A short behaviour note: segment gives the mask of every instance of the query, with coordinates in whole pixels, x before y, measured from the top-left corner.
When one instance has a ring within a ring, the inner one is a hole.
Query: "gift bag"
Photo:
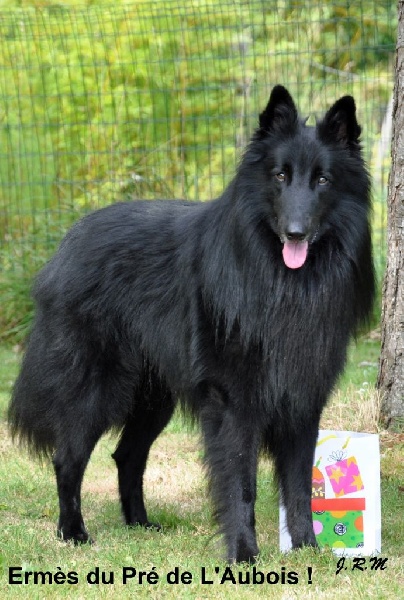
[[[313,527],[319,547],[329,547],[338,555],[370,555],[381,551],[380,460],[378,435],[345,431],[319,430],[312,475],[312,505]],[[280,547],[283,552],[291,549],[291,540],[287,530],[285,510],[281,503],[280,510]]]

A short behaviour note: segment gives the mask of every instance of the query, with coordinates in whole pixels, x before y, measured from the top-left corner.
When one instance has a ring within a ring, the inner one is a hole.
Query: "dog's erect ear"
[[[321,137],[334,141],[337,141],[345,144],[358,143],[361,129],[356,119],[356,108],[354,100],[351,96],[345,96],[341,98],[329,109],[324,118],[318,125],[318,130]]]
[[[298,119],[298,115],[296,107],[292,98],[288,91],[282,85],[278,85],[273,88],[270,96],[269,101],[265,109],[259,116],[259,131],[263,136],[266,132],[277,131],[291,132],[296,126]]]

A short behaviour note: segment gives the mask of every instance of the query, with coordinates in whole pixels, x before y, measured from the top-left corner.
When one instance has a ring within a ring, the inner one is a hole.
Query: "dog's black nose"
[[[300,242],[304,240],[306,236],[306,233],[300,230],[300,228],[294,227],[285,232],[287,240],[290,241]]]

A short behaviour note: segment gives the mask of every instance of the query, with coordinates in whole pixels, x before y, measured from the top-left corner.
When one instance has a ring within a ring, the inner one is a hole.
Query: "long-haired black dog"
[[[122,429],[115,454],[121,503],[126,524],[149,525],[143,498],[143,477],[150,446],[169,421],[178,400],[201,424],[216,516],[225,539],[229,561],[252,561],[257,554],[254,513],[258,453],[262,449],[273,456],[294,548],[316,544],[311,515],[311,470],[321,411],[344,363],[349,338],[370,312],[374,289],[369,220],[369,179],[361,154],[354,100],[347,95],[336,102],[313,128],[299,118],[294,102],[285,88],[276,86],[234,178],[221,197],[210,203],[167,201],[117,203],[86,216],[69,231],[56,254],[38,276],[35,288],[36,318],[8,413],[12,431],[38,453],[53,455],[60,505],[58,532],[63,540],[90,541],[82,519],[80,494],[83,475],[92,450],[102,434],[113,427]]]

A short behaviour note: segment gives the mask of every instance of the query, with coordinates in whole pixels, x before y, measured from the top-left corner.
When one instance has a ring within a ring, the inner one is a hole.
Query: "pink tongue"
[[[300,268],[304,263],[307,257],[308,247],[308,241],[299,242],[291,241],[286,241],[284,244],[283,250],[282,252],[284,261],[287,267],[294,269]]]

